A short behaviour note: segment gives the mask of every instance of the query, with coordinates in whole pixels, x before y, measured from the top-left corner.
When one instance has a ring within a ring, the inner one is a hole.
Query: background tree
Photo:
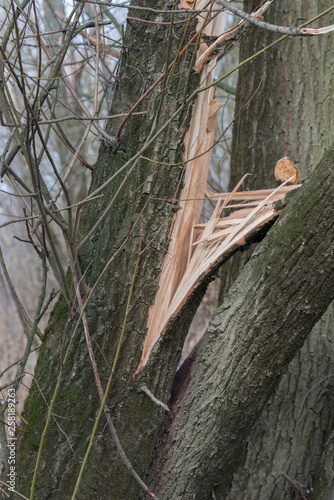
[[[140,361],[149,311],[157,292],[161,265],[168,246],[168,234],[184,173],[182,158],[183,138],[191,117],[191,106],[199,88],[199,80],[192,69],[199,36],[195,31],[195,17],[182,12],[176,25],[172,14],[163,12],[166,6],[148,1],[138,9],[145,8],[145,22],[134,18],[138,8],[129,11],[129,22],[119,71],[106,132],[96,127],[102,137],[98,160],[93,170],[91,188],[82,211],[79,233],[70,208],[65,221],[45,207],[47,198],[36,156],[25,150],[35,184],[33,196],[43,216],[44,245],[41,257],[57,264],[57,251],[48,232],[47,216],[60,226],[67,248],[68,273],[56,267],[62,292],[44,336],[35,373],[37,384],[32,387],[24,410],[30,428],[22,439],[18,464],[20,492],[35,498],[70,498],[73,491],[80,498],[140,498],[140,487],[150,496],[154,496],[138,478],[137,472],[160,498],[204,498],[212,495],[212,489],[224,476],[240,452],[240,447],[279,381],[287,365],[333,297],[332,207],[333,151],[325,154],[311,179],[291,197],[287,207],[245,268],[215,315],[201,343],[176,377],[170,409],[158,436],[189,323],[215,269],[202,275],[182,308],[166,326],[162,339],[153,350],[146,366],[134,376]],[[36,113],[27,105],[28,119],[23,130],[34,145],[32,133],[39,129]],[[216,263],[216,267],[240,247],[239,241]],[[246,240],[251,241],[260,231],[255,231]],[[13,175],[9,165],[5,164],[6,173]],[[127,113],[136,102],[135,113]],[[294,305],[289,294],[294,291]],[[106,417],[99,418],[104,408]]]

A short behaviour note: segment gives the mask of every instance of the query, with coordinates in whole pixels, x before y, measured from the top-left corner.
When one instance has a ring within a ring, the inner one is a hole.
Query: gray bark
[[[165,162],[168,166],[141,160],[127,182],[116,205],[79,255],[81,269],[87,283],[92,287],[110,258],[116,254],[87,308],[89,330],[101,380],[105,387],[115,355],[123,322],[143,228],[142,253],[137,274],[120,357],[107,404],[120,441],[134,469],[143,477],[149,463],[157,432],[164,413],[139,389],[144,380],[156,397],[164,401],[168,399],[182,346],[182,334],[175,343],[165,342],[152,372],[155,376],[146,375],[145,371],[133,380],[133,375],[139,363],[146,330],[148,308],[153,303],[165,250],[168,246],[168,235],[174,208],[168,200],[177,196],[183,173],[183,138],[191,116],[191,109],[187,108],[174,120],[169,120],[184,96],[193,91],[197,81],[196,76],[190,78],[190,87],[186,86],[194,46],[190,46],[178,60],[173,70],[165,94],[158,127],[169,123],[164,132],[145,153],[147,157]],[[74,340],[53,413],[67,418],[58,420],[63,434],[52,420],[47,434],[38,474],[34,498],[69,498],[72,494],[100,404],[83,332],[80,328]],[[33,385],[23,411],[29,424],[29,431],[23,437],[20,447],[17,467],[20,473],[18,490],[28,496],[47,409],[46,403],[51,400],[67,340],[77,320],[77,315],[68,323],[68,307],[62,298],[55,308],[41,348],[35,374],[39,387]],[[153,23],[132,22],[127,27],[122,58],[110,114],[126,113],[164,71],[166,66],[169,25],[159,24],[162,20],[169,21],[171,17],[147,11],[143,17]],[[104,421],[100,425],[84,474],[77,498],[122,499],[138,498],[140,489],[120,459]],[[127,121],[120,136],[119,144],[102,143],[92,179],[90,193],[99,187],[141,149],[150,131],[162,97],[162,82],[148,96],[135,111],[144,113],[131,116]],[[85,237],[105,210],[126,175],[127,170],[103,191],[103,197],[88,204],[81,217],[80,238]],[[184,29],[183,23],[173,28],[169,63],[175,58]],[[107,132],[115,136],[123,117],[108,122]],[[148,0],[139,5],[164,10],[167,3]],[[193,32],[192,22],[184,41],[184,47]],[[160,360],[169,360],[165,367]]]
[[[254,253],[214,316],[198,349],[181,375],[172,410],[161,431],[156,454],[150,474],[152,486],[160,499],[207,499],[214,484],[226,477],[238,455],[243,442],[296,352],[302,345],[314,325],[324,312],[334,296],[332,269],[334,264],[332,187],[334,162],[334,149],[326,154],[314,173],[304,186],[294,193],[283,214]]]
[[[329,56],[334,47],[334,37],[328,36],[320,39],[296,40],[288,39],[273,51],[268,52],[240,71],[236,109],[247,101],[262,80],[259,90],[255,97],[242,112],[235,125],[232,160],[232,184],[248,171],[253,173],[246,181],[250,188],[256,189],[271,184],[274,164],[280,157],[287,155],[300,167],[302,179],[306,178],[330,143],[333,111],[332,89],[334,84],[332,67],[333,62]],[[330,481],[328,466],[326,472],[326,480],[321,480],[321,466],[319,460],[331,429],[331,414],[333,406],[333,365],[322,335],[333,341],[333,304],[311,333],[301,350],[291,363],[277,390],[270,400],[245,443],[240,465],[234,474],[230,484],[226,483],[216,490],[216,497],[223,499],[245,498],[250,499],[294,499],[299,487],[304,494],[313,487],[318,499],[321,490],[325,499]],[[329,0],[318,5],[297,1],[292,6],[290,2],[278,2],[277,7],[269,10],[268,19],[274,23],[301,23],[314,16],[319,12],[331,6]],[[241,44],[241,60],[246,58],[272,41],[272,36],[255,29],[248,39]],[[226,280],[225,291],[241,267],[237,262],[229,271],[225,271]],[[334,22],[331,14],[318,21],[318,26]],[[245,8],[249,10],[255,7],[255,2],[246,2]],[[258,117],[258,122],[254,123],[254,117]],[[329,461],[322,459],[322,465]]]

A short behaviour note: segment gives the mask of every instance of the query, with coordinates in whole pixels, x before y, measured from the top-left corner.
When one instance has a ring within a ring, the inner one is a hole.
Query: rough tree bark
[[[334,296],[333,280],[331,268],[334,263],[332,191],[334,151],[332,148],[324,157],[311,177],[303,187],[287,196],[291,200],[284,212],[254,253],[209,324],[208,330],[180,376],[176,386],[172,409],[162,428],[150,474],[152,486],[160,499],[204,499],[210,496],[212,487],[227,474],[240,451],[240,447],[266,402],[278,383],[289,362],[303,343],[315,323],[325,311]]]
[[[138,252],[142,251],[120,358],[108,402],[117,433],[131,464],[140,475],[144,474],[150,459],[156,435],[164,410],[153,403],[139,388],[145,380],[148,388],[162,401],[167,401],[182,345],[182,334],[178,335],[176,342],[165,342],[150,373],[132,379],[140,360],[149,306],[153,303],[173,213],[178,207],[167,201],[177,197],[183,173],[182,159],[184,134],[188,126],[192,109],[188,107],[173,121],[169,123],[170,117],[186,95],[190,94],[199,80],[194,73],[189,80],[190,87],[186,88],[194,47],[194,43],[178,58],[165,91],[158,128],[169,122],[165,131],[144,154],[148,157],[172,166],[161,165],[141,160],[127,182],[118,202],[95,234],[80,253],[80,263],[86,281],[92,287],[110,258],[116,254],[87,310],[90,334],[104,388],[111,372],[99,350],[103,347],[105,360],[112,365],[121,331]],[[69,361],[65,367],[60,390],[53,412],[64,418],[59,421],[63,434],[52,421],[45,443],[34,498],[68,498],[72,494],[93,426],[99,402],[84,335],[81,329],[74,340]],[[23,437],[18,458],[19,490],[27,495],[30,489],[31,480],[47,409],[45,402],[51,400],[65,344],[77,320],[77,315],[68,325],[68,307],[62,298],[54,310],[34,373],[40,387],[33,386],[24,407],[30,430]],[[160,21],[170,21],[170,17],[147,11],[144,18],[152,23],[130,22],[127,27],[121,64],[110,114],[126,113],[163,72],[166,66],[169,26]],[[77,498],[138,498],[139,488],[121,462],[104,422],[100,425],[97,441],[89,459]],[[91,193],[114,174],[141,149],[150,132],[163,95],[162,82],[135,111],[144,113],[131,116],[126,122],[117,145],[102,143],[90,189]],[[88,205],[81,218],[80,237],[85,237],[105,210],[126,175],[127,170],[103,191],[103,197]],[[175,58],[186,24],[173,26],[169,63]],[[147,0],[139,5],[164,10],[167,2]],[[114,136],[123,118],[109,121],[106,131]],[[182,48],[194,34],[195,20],[189,26]],[[129,16],[138,17],[138,11],[130,12]],[[143,240],[139,249],[143,226]]]
[[[334,153],[332,149],[324,158],[312,179],[292,196],[288,207],[259,249],[215,317],[194,358],[179,375],[180,385],[176,386],[173,408],[159,441],[149,477],[160,499],[206,498],[230,462],[280,378],[288,362],[302,343],[333,294],[333,210],[332,206]],[[147,367],[133,378],[140,359],[146,328],[148,309],[154,298],[168,236],[173,206],[160,199],[172,199],[178,192],[183,170],[180,166],[160,166],[141,160],[130,178],[116,206],[80,253],[80,262],[87,282],[93,285],[111,256],[117,252],[88,308],[89,327],[102,381],[106,384],[110,371],[96,345],[104,349],[104,354],[110,365],[114,359],[140,243],[143,225],[145,228],[141,255],[120,359],[108,401],[113,421],[124,449],[135,469],[143,478],[152,458],[154,445],[165,412],[139,389],[144,382],[150,391],[163,402],[168,401],[187,327],[206,286],[204,279],[192,300],[174,320],[157,346]],[[53,413],[68,418],[58,420],[66,436],[52,422],[46,438],[34,498],[67,498],[71,496],[92,428],[99,402],[83,333],[77,332]],[[39,386],[33,385],[25,407],[29,430],[22,439],[18,461],[19,480],[18,489],[27,496],[46,414],[46,403],[51,399],[62,358],[62,350],[77,318],[67,324],[68,308],[62,298],[56,307],[42,347],[35,373]],[[127,29],[118,83],[110,114],[127,111],[165,68],[168,27],[134,22]],[[120,460],[107,429],[102,422],[88,462],[77,498],[97,498],[138,499],[142,493]],[[142,147],[149,132],[162,95],[161,85],[136,109],[147,114],[130,117],[124,127],[119,144],[111,147],[103,143],[92,181],[91,192],[100,186]],[[183,134],[189,121],[190,109],[185,109],[183,114],[170,123],[158,141],[145,152],[145,156],[171,164],[181,162]],[[191,58],[191,47],[178,62],[165,94],[161,124],[168,122],[179,98],[192,89],[184,89]],[[83,213],[80,231],[83,238],[94,225],[119,187],[125,173],[103,191],[103,197],[93,203]],[[147,0],[139,5],[165,8],[165,3]],[[120,120],[108,124],[107,132],[115,136]],[[161,21],[161,16],[146,11],[145,19]],[[176,54],[177,36],[173,41],[171,58]],[[190,80],[192,86],[197,83],[194,75]],[[296,295],[291,303],[291,291]],[[71,452],[67,436],[73,447]]]
[[[278,158],[289,156],[300,168],[302,179],[306,179],[331,142],[331,136],[333,105],[332,92],[334,84],[333,73],[333,59],[329,57],[334,47],[333,36],[320,39],[289,39],[240,70],[236,107],[238,111],[260,85],[256,95],[238,117],[233,132],[232,173],[231,187],[246,172],[253,173],[245,181],[251,190],[271,184],[273,168]],[[333,477],[333,470],[330,475],[328,467],[325,481],[321,479],[321,459],[326,441],[331,431],[331,416],[334,403],[333,396],[333,361],[323,336],[333,342],[333,322],[334,310],[332,305],[315,327],[301,350],[291,363],[277,390],[268,403],[245,445],[240,465],[234,474],[230,485],[226,483],[216,490],[216,497],[223,499],[245,498],[252,500],[271,498],[277,500],[295,498],[299,487],[304,493],[312,487],[316,490],[316,498],[320,498],[320,489],[326,499]],[[315,16],[318,9],[324,10],[332,5],[328,0],[317,5],[299,1],[293,3],[281,1],[267,14],[271,23],[290,26],[298,19],[299,24]],[[260,30],[254,30],[249,38],[241,43],[240,54],[241,61],[274,40],[271,35]],[[243,255],[230,271],[224,271],[226,290],[247,257]],[[244,8],[248,11],[252,10],[257,2],[246,1]],[[334,19],[332,14],[319,23],[332,24]],[[331,462],[327,455],[322,464]]]

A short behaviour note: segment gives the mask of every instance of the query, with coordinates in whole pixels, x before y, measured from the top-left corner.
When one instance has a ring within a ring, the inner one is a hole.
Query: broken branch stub
[[[290,179],[290,183],[296,184],[299,182],[300,176],[300,172],[297,166],[287,157],[284,157],[278,161],[276,165],[274,174],[277,181],[282,182],[288,181]]]

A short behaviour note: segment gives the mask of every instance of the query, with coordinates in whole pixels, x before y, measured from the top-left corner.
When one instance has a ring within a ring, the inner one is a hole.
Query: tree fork
[[[149,483],[160,499],[205,499],[215,484],[224,478],[238,454],[240,447],[266,402],[276,387],[289,362],[305,340],[314,325],[334,298],[333,276],[334,268],[334,209],[332,203],[334,192],[334,151],[332,147],[325,155],[311,176],[302,187],[289,195],[290,200],[286,209],[254,253],[214,316],[203,339],[180,375],[171,410],[165,418],[156,447],[156,455],[149,472]]]

